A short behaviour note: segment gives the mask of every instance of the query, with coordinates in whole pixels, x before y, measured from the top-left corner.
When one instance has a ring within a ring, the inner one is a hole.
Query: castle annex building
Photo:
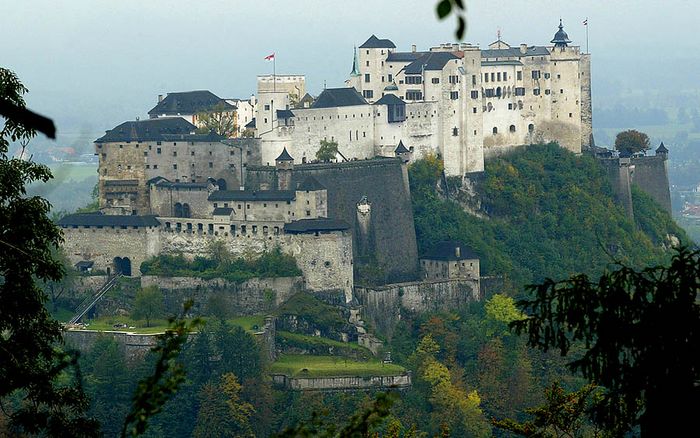
[[[429,153],[439,153],[443,158],[447,175],[462,175],[483,170],[484,157],[515,146],[540,141],[556,140],[570,151],[579,152],[588,147],[592,129],[590,79],[590,55],[573,46],[561,23],[549,46],[521,45],[514,47],[499,39],[484,49],[468,44],[443,44],[424,51],[398,51],[393,42],[373,35],[356,49],[348,88],[326,88],[311,105],[295,107],[290,102],[288,93],[259,84],[255,122],[256,136],[261,139],[261,156],[263,164],[270,164],[285,146],[299,162],[314,159],[320,140],[337,141],[340,158],[348,159],[393,156],[399,141],[418,159]]]

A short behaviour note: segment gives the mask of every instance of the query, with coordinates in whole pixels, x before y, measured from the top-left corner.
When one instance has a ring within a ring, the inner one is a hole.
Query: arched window
[[[458,128],[456,127],[454,127],[452,131],[452,135],[454,136],[458,136]]]
[[[493,127],[492,132],[494,135],[498,134],[498,130],[497,127]]]
[[[502,91],[501,87],[497,87],[496,90],[496,97],[499,97],[499,99],[502,95]]]
[[[174,208],[174,216],[177,217],[183,217],[183,211],[182,204],[178,202],[179,203],[175,203]]]
[[[534,131],[534,124],[529,124],[528,127],[528,131],[529,133],[533,133]]]
[[[182,217],[187,218],[191,217],[191,213],[189,204],[186,203],[182,205]]]
[[[511,133],[515,133],[516,132],[516,128],[515,125],[510,125],[509,130]]]

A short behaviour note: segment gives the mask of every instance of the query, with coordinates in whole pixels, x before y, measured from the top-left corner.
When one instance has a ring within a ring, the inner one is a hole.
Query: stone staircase
[[[101,300],[103,296],[117,284],[118,279],[122,277],[122,273],[117,275],[110,277],[93,296],[85,298],[78,307],[74,316],[69,320],[68,324],[75,324],[79,322],[82,317],[86,314]]]

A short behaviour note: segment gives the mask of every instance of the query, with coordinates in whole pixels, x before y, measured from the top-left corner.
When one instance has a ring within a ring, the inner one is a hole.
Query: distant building
[[[445,44],[422,51],[399,52],[392,41],[372,36],[356,49],[347,88],[329,88],[324,90],[312,104],[293,109],[286,89],[278,87],[272,91],[268,82],[258,81],[258,96],[260,103],[256,111],[256,132],[262,143],[262,162],[269,165],[285,146],[298,162],[312,160],[321,140],[337,141],[340,154],[348,159],[393,156],[397,144],[401,141],[412,154],[412,159],[419,159],[430,153],[439,154],[443,159],[447,176],[483,171],[484,156],[497,154],[516,146],[541,141],[557,140],[563,147],[577,153],[588,147],[591,132],[590,55],[582,53],[579,47],[572,45],[561,23],[549,46],[511,46],[500,39],[484,49],[468,44]],[[277,111],[292,109],[291,115]]]
[[[236,105],[224,99],[220,98],[208,90],[197,90],[199,91],[179,92],[169,93],[164,97],[159,94],[157,105],[148,112],[150,118],[180,117],[199,128],[202,124],[198,117],[200,113],[217,111],[229,116],[234,117],[234,123],[238,126],[238,117]],[[236,129],[236,134],[240,131]]]
[[[480,265],[478,256],[460,241],[444,241],[436,244],[433,251],[420,258],[420,264],[427,280],[439,280],[461,278],[469,278],[479,282],[480,276]]]

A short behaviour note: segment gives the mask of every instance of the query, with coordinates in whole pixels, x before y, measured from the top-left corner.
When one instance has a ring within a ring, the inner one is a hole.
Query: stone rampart
[[[318,377],[314,378],[308,377],[290,377],[280,374],[276,374],[272,375],[273,383],[277,386],[288,390],[299,391],[350,391],[363,390],[386,389],[406,389],[411,387],[412,381],[410,372],[405,374],[390,376],[370,376],[366,377],[354,376]]]
[[[303,277],[254,278],[239,284],[222,279],[206,279],[191,277],[173,277],[141,276],[141,287],[156,285],[163,291],[167,308],[174,311],[182,308],[182,303],[189,299],[194,301],[193,311],[197,312],[201,308],[210,305],[213,297],[217,297],[216,304],[225,306],[226,313],[233,315],[243,315],[260,314],[270,311],[284,302],[293,295],[304,290],[304,282]]]
[[[401,317],[402,311],[418,313],[444,311],[458,309],[470,302],[479,301],[480,297],[478,282],[474,280],[464,279],[451,279],[447,280],[415,282],[392,284],[377,288],[361,287],[355,287],[355,296],[363,307],[362,312],[363,319],[368,320],[377,331],[391,337],[391,330]]]
[[[380,267],[385,273],[387,282],[408,281],[415,280],[418,268],[417,248],[408,180],[406,168],[399,159],[389,158],[380,158],[337,163],[314,163],[295,165],[292,175],[292,187],[296,187],[308,176],[313,176],[328,189],[328,217],[342,220],[350,224],[353,236],[353,252],[356,265],[371,263]],[[275,167],[265,166],[248,166],[248,189],[258,189],[262,187],[277,188],[277,173]],[[361,226],[358,210],[358,204],[365,196],[369,204],[368,212],[363,215],[368,226]]]
[[[669,183],[665,157],[658,155],[652,156],[635,157],[631,159],[631,163],[634,167],[632,178],[632,183],[650,196],[662,207],[670,214],[672,213]]]
[[[82,352],[86,352],[92,349],[96,341],[104,337],[111,337],[118,343],[120,350],[127,360],[131,361],[135,360],[142,359],[151,348],[157,344],[157,334],[142,334],[114,331],[74,330],[68,330],[63,333],[66,344],[75,348]]]

